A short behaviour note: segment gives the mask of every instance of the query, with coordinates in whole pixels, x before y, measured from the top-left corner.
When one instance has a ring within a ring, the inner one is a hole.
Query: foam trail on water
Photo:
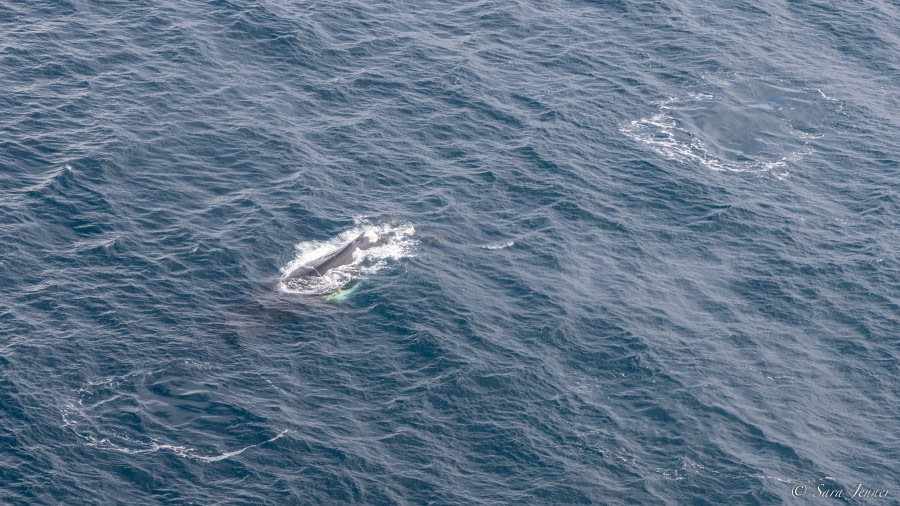
[[[286,435],[291,429],[285,429],[275,436],[258,444],[250,445],[236,450],[224,452],[216,455],[203,455],[197,450],[188,446],[159,443],[155,438],[147,437],[150,441],[142,441],[136,440],[123,433],[116,433],[115,438],[118,443],[108,437],[100,438],[82,432],[78,430],[79,423],[71,418],[71,413],[79,411],[73,404],[61,410],[63,426],[67,427],[76,435],[86,441],[87,446],[109,450],[127,454],[137,455],[150,454],[162,451],[169,451],[181,457],[209,463],[224,460],[239,455],[252,448],[256,448],[279,439]],[[87,418],[81,413],[81,417]]]

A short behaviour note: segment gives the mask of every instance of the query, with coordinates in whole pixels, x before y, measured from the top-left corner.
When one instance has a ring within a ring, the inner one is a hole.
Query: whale
[[[361,233],[343,246],[307,264],[299,266],[282,277],[282,283],[305,278],[324,276],[328,271],[354,262],[356,252],[380,246],[386,243],[390,236],[372,238],[365,233]]]

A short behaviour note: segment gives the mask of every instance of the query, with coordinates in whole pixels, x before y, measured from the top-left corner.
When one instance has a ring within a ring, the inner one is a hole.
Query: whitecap
[[[505,249],[511,247],[515,245],[515,241],[510,241],[502,243],[494,243],[481,246],[482,248],[490,250],[496,250]]]

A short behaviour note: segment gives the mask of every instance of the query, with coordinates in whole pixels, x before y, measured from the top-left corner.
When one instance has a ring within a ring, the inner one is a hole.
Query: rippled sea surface
[[[900,493],[900,53],[900,6],[893,0],[802,1],[572,0],[456,1],[0,1],[0,501],[9,503],[498,504],[802,504],[823,490],[888,489],[880,504],[895,504]],[[354,272],[354,292],[340,301],[284,286],[280,276],[314,252],[378,227],[404,231],[402,245]]]

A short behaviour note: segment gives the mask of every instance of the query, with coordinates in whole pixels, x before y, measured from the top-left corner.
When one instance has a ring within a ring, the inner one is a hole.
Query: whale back
[[[317,260],[312,264],[299,267],[290,273],[285,279],[287,280],[305,277],[322,276],[329,270],[338,267],[352,263],[354,260],[354,253],[359,250],[363,250],[379,246],[385,243],[384,237],[373,241],[366,234],[361,234],[339,249]]]

